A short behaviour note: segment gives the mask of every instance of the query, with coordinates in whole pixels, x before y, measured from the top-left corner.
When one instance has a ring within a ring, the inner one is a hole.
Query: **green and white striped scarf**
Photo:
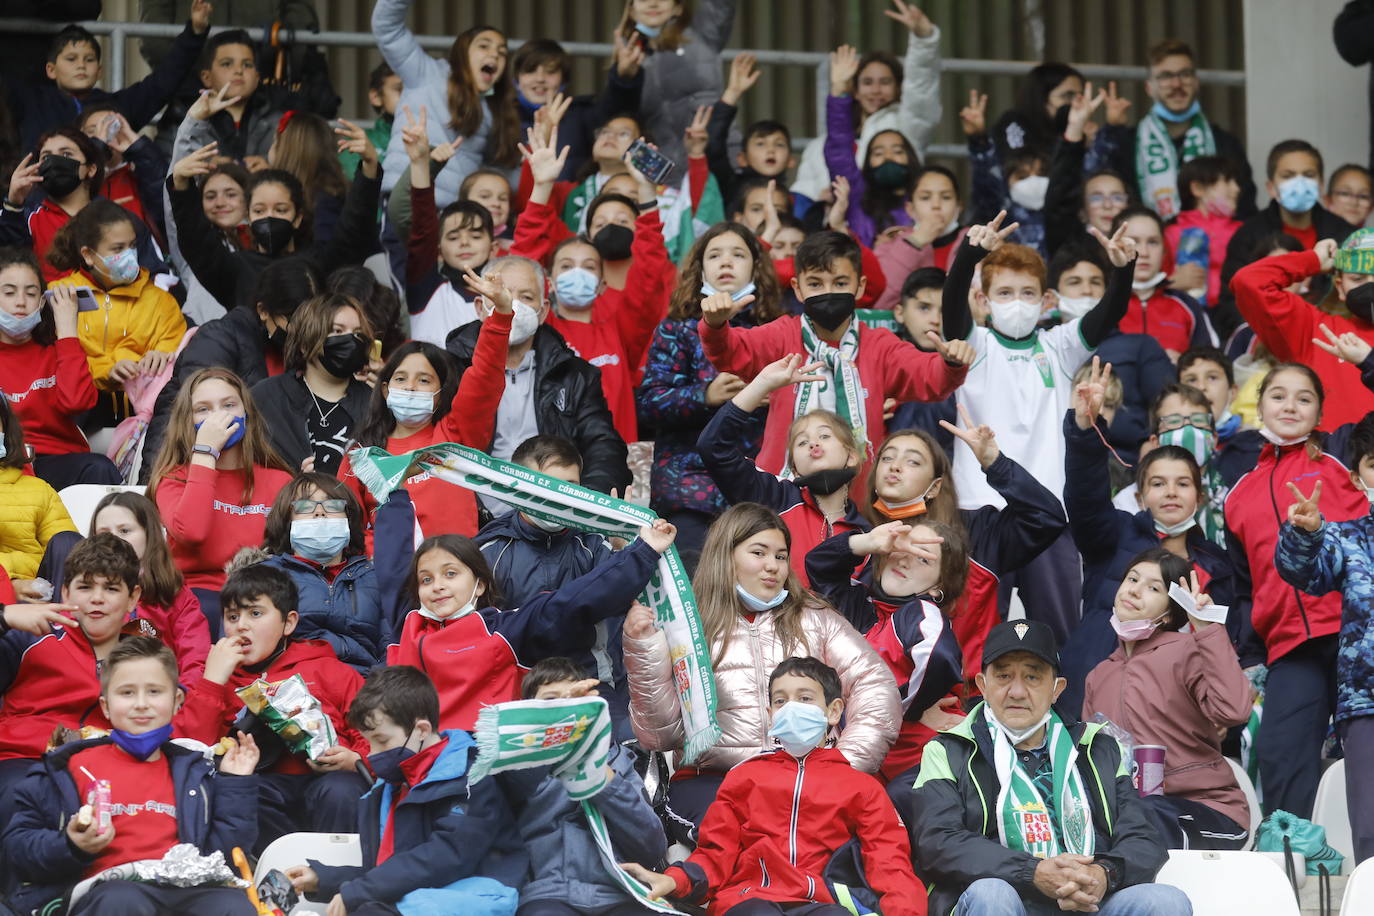
[[[484,707],[479,714],[475,735],[479,753],[471,768],[469,784],[475,784],[490,774],[549,765],[553,775],[560,779],[572,799],[580,802],[609,874],[643,906],[658,912],[674,913],[679,911],[659,901],[649,901],[646,888],[619,867],[604,819],[592,800],[610,780],[607,773],[612,729],[607,703],[599,697],[514,701]]]
[[[395,457],[376,447],[355,449],[348,454],[356,475],[380,503],[405,480],[412,464],[419,463],[433,477],[506,502],[527,515],[606,537],[635,538],[639,528],[656,520],[658,516],[644,508],[453,443],[437,444]],[[716,721],[717,701],[709,650],[688,576],[674,546],[660,557],[656,574],[647,587],[643,601],[651,608],[668,641],[685,734],[682,762],[687,765],[720,740],[721,733]]]
[[[1059,830],[1055,831],[1050,811],[1031,774],[1023,768],[1011,741],[985,703],[984,713],[994,744],[994,762],[1000,786],[997,802],[997,822],[1000,842],[1008,848],[1024,851],[1038,858],[1050,858],[1064,852],[1092,856],[1095,845],[1091,810],[1087,793],[1076,765],[1077,746],[1058,714],[1052,711],[1046,725],[1053,780],[1053,815],[1057,817]]]
[[[867,433],[864,391],[857,367],[859,340],[859,322],[852,319],[837,348],[820,339],[809,319],[803,316],[800,320],[801,339],[809,362],[822,362],[829,377],[826,381],[802,383],[796,386],[793,418],[799,418],[816,409],[831,409],[850,425],[862,454],[867,455],[870,445]]]
[[[1191,119],[1183,140],[1181,157],[1175,148],[1166,122],[1152,111],[1138,123],[1136,143],[1136,163],[1141,199],[1166,221],[1177,215],[1180,209],[1177,179],[1180,164],[1201,156],[1212,156],[1216,154],[1216,142],[1207,119],[1200,110]]]

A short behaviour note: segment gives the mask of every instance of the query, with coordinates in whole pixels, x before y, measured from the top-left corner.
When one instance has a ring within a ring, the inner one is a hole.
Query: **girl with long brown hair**
[[[175,651],[182,683],[189,684],[201,678],[210,646],[209,630],[197,600],[174,562],[156,505],[143,494],[131,491],[116,491],[108,494],[98,503],[91,518],[89,534],[110,533],[130,544],[140,559],[141,596],[132,618],[149,622],[158,637]]]
[[[337,141],[333,130],[324,118],[309,112],[291,112],[283,116],[267,158],[272,168],[287,171],[298,179],[304,192],[305,209],[313,219],[313,239],[316,244],[325,245],[333,238],[337,219],[342,209],[348,188],[337,154]]]
[[[197,371],[179,390],[168,420],[164,441],[154,466],[147,493],[167,523],[167,538],[175,563],[198,598],[215,639],[222,630],[218,593],[225,577],[224,567],[240,546],[261,542],[272,499],[291,479],[291,470],[273,449],[264,424],[245,385],[233,372],[218,367]]]
[[[457,35],[445,59],[432,58],[421,46],[405,21],[412,0],[379,0],[372,13],[372,30],[384,59],[402,80],[404,86],[398,110],[428,111],[427,129],[432,145],[461,143],[435,179],[436,203],[441,208],[456,200],[464,177],[484,164],[511,170],[519,165],[519,108],[507,61],[506,37],[497,28],[478,24]],[[390,192],[399,177],[407,171],[408,159],[400,131],[394,131],[383,160],[384,192]]]
[[[727,771],[735,764],[774,745],[768,734],[768,673],[790,656],[814,656],[839,671],[843,688],[847,723],[837,745],[857,770],[875,772],[895,739],[901,715],[895,679],[879,656],[842,616],[800,584],[790,562],[791,536],[779,515],[758,504],[742,503],[728,509],[710,528],[692,584],[712,660],[721,740],[675,774],[668,801],[677,821],[699,824]],[[681,750],[684,736],[669,644],[647,609],[636,607],[626,617],[623,645],[630,692],[631,723],[642,747],[648,750]]]
[[[782,314],[780,289],[771,259],[753,233],[741,223],[719,222],[698,238],[681,267],[667,319],[660,324],[650,345],[643,380],[635,395],[639,416],[657,427],[650,487],[650,507],[679,528],[678,547],[689,569],[693,569],[710,522],[728,506],[697,452],[696,440],[716,409],[743,389],[745,382],[731,373],[719,373],[706,358],[697,331],[705,291],[754,296],[752,303],[733,319],[745,327],[769,322]],[[751,453],[761,438],[762,421],[751,419],[739,447]]]

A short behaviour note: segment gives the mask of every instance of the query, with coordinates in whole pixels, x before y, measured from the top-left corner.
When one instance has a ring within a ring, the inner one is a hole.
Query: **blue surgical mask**
[[[773,609],[785,601],[789,594],[787,589],[780,590],[778,594],[769,600],[760,599],[749,592],[741,585],[737,583],[736,588],[737,594],[748,609],[754,612],[760,612]]]
[[[246,428],[245,418],[240,415],[237,419],[236,427],[231,433],[221,449],[221,453],[240,443],[244,436]],[[194,428],[198,431],[203,424],[204,420],[194,423]]]
[[[1174,112],[1170,110],[1160,101],[1156,101],[1152,107],[1151,113],[1166,121],[1174,123],[1180,123],[1190,120],[1201,111],[1200,100],[1195,99],[1188,109],[1181,112]]]
[[[413,734],[413,730],[402,745],[369,755],[366,759],[369,767],[374,775],[380,780],[394,785],[405,781],[405,777],[400,764],[416,755],[416,751],[412,750],[407,746]]]
[[[25,338],[29,336],[41,321],[42,313],[41,309],[22,317],[15,316],[3,310],[0,310],[0,332],[12,338]]]
[[[768,734],[776,739],[786,751],[795,757],[802,757],[819,746],[829,731],[830,725],[825,711],[813,704],[790,701],[774,712]]]
[[[756,289],[756,285],[751,281],[740,289],[730,294],[732,301],[737,302],[746,296],[754,293]],[[720,291],[705,281],[703,279],[701,290],[701,296],[706,297],[714,295]]]
[[[113,743],[138,760],[145,760],[172,736],[173,726],[169,723],[147,732],[135,734],[116,728],[112,729],[110,736]]]
[[[579,309],[590,307],[596,298],[601,281],[597,275],[585,268],[575,267],[567,270],[557,276],[554,281],[555,291],[559,303],[570,308]]]
[[[655,27],[636,22],[635,29],[642,34],[651,39],[659,37],[662,31],[662,27]]]
[[[130,283],[138,277],[140,269],[137,258],[137,251],[131,247],[117,254],[107,257],[100,257],[101,267],[101,272],[116,285],[124,285]]]
[[[290,541],[293,552],[299,556],[323,565],[341,554],[352,538],[349,518],[328,517],[311,517],[293,520],[290,529]]]
[[[435,394],[431,392],[415,391],[393,388],[389,388],[386,400],[386,405],[398,423],[413,425],[428,421],[433,415],[435,408]]]
[[[1292,213],[1305,213],[1311,210],[1318,200],[1320,189],[1316,180],[1304,175],[1298,175],[1287,179],[1277,185],[1279,206]]]

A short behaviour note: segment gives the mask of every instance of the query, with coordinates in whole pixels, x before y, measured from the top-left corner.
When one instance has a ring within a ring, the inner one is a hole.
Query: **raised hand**
[[[539,132],[544,142],[553,145],[550,138],[568,111],[573,100],[572,96],[566,96],[561,92],[557,92],[550,101],[536,110],[534,114],[534,129]]]
[[[657,552],[661,554],[666,552],[672,545],[675,539],[677,531],[676,527],[660,517],[651,524],[641,526],[638,532],[640,538]]]
[[[1319,257],[1321,273],[1329,272],[1334,269],[1334,256],[1339,247],[1335,239],[1320,239],[1314,246],[1312,250]]]
[[[417,119],[408,104],[401,109],[405,119],[401,132],[403,144],[411,163],[423,163],[427,166],[430,155],[430,143],[427,131],[427,109],[422,106]]]
[[[970,226],[965,238],[969,244],[981,247],[990,252],[994,251],[1004,242],[1007,237],[1019,227],[1019,222],[1015,222],[1003,229],[1001,225],[1007,214],[1006,210],[1001,210],[989,223],[981,225],[977,224]]]
[[[1356,365],[1362,364],[1369,356],[1374,347],[1356,334],[1349,331],[1337,335],[1324,323],[1320,323],[1319,329],[1327,339],[1313,338],[1313,343],[1320,348],[1346,362]]]
[[[1105,118],[1107,124],[1115,126],[1123,126],[1127,124],[1128,111],[1132,104],[1131,100],[1123,96],[1118,95],[1116,81],[1110,81],[1106,90],[1105,105]]]
[[[968,366],[972,364],[975,358],[976,354],[971,343],[966,340],[957,339],[947,341],[936,331],[930,329],[926,333],[935,350],[948,364],[956,366]]]
[[[513,301],[511,293],[506,287],[500,275],[496,273],[489,277],[481,277],[470,269],[464,268],[464,280],[469,289],[477,293],[489,303],[495,312],[503,314],[513,313]]]
[[[631,143],[621,158],[631,176],[637,182],[638,198],[640,203],[648,203],[656,199],[657,190],[654,184],[633,164],[631,150],[635,144]],[[650,142],[649,147],[657,151],[658,147]],[[637,139],[643,141],[643,136]]]
[[[21,207],[28,195],[35,186],[41,185],[42,179],[39,173],[39,162],[35,161],[34,154],[30,153],[24,157],[11,175],[7,197],[8,202],[15,207]]]
[[[193,0],[190,12],[190,22],[193,32],[198,35],[203,35],[208,31],[213,7],[209,0]]]
[[[458,149],[462,144],[464,138],[460,136],[454,140],[442,143],[433,147],[430,152],[430,159],[437,164],[442,165],[448,162],[456,153]]]
[[[530,168],[531,175],[535,184],[550,186],[556,182],[566,163],[571,148],[565,146],[560,152],[557,147],[558,132],[555,126],[545,139],[536,128],[530,128],[527,133],[528,145],[522,144],[519,148]]]
[[[1310,532],[1318,531],[1323,523],[1319,505],[1322,488],[1322,481],[1318,479],[1310,497],[1304,496],[1294,482],[1287,482],[1287,486],[1294,496],[1296,501],[1288,507],[1288,520],[1296,526]]]
[[[189,188],[196,177],[207,174],[213,166],[214,160],[218,153],[216,140],[186,155],[174,164],[171,171],[174,186],[179,190],[185,190]]]
[[[818,374],[824,367],[822,362],[806,363],[804,354],[790,354],[769,364],[761,369],[749,385],[770,393],[775,390],[792,385],[826,380],[826,376]]]
[[[260,752],[252,735],[244,732],[239,732],[234,746],[226,751],[220,762],[220,772],[231,775],[249,776],[253,774],[255,770],[260,757]]]
[[[838,232],[848,232],[847,214],[850,200],[850,186],[846,177],[838,176],[832,179],[831,188],[833,200],[827,212],[826,221],[827,227]]]
[[[728,105],[734,106],[738,105],[739,100],[758,80],[762,73],[756,69],[756,58],[753,54],[743,53],[734,58],[731,63],[726,88],[721,97],[721,101]]]
[[[368,178],[375,178],[379,167],[379,158],[377,149],[363,129],[350,121],[340,118],[334,131],[340,138],[338,142],[338,152],[348,152],[358,155],[361,161],[360,167]]]
[[[1202,590],[1196,569],[1192,569],[1189,577],[1180,577],[1177,584],[1191,597],[1194,609],[1201,609],[1209,607],[1212,603],[1211,596]],[[1214,623],[1190,613],[1190,622],[1199,630]]]
[[[831,96],[840,96],[849,94],[853,79],[858,71],[860,56],[856,48],[850,45],[842,45],[829,55]]]
[[[241,101],[241,96],[225,97],[230,85],[226,83],[217,92],[206,89],[200,90],[198,97],[188,110],[188,116],[198,120],[206,120],[218,112],[226,110]]]
[[[892,0],[895,10],[884,10],[884,15],[900,23],[916,36],[922,38],[926,38],[933,34],[934,26],[930,19],[923,11],[913,4],[904,3],[903,0]]]
[[[780,216],[777,210],[775,201],[777,181],[770,178],[767,189],[767,201],[765,207],[765,220],[759,238],[771,246],[781,228]]]
[[[626,614],[623,632],[632,639],[648,639],[657,629],[654,611],[638,601],[635,601]]]
[[[0,613],[6,626],[10,629],[23,631],[36,636],[46,636],[51,632],[53,626],[62,626],[74,629],[78,627],[77,621],[71,616],[77,609],[74,605],[55,603],[37,603],[33,604],[7,604]]]
[[[959,111],[959,116],[965,137],[977,136],[986,133],[986,113],[988,101],[988,96],[984,93],[980,93],[976,90],[970,90],[969,103]]]
[[[1093,84],[1089,81],[1085,86],[1084,91],[1075,97],[1070,104],[1065,134],[1066,139],[1075,142],[1083,139],[1085,126],[1092,115],[1106,100],[1106,91],[1099,91],[1097,95],[1093,97]]]
[[[645,56],[643,48],[639,42],[627,42],[618,28],[613,36],[615,68],[618,76],[625,79],[633,78],[637,74],[643,63]]]
[[[707,127],[710,118],[711,106],[698,106],[691,121],[684,133],[684,146],[689,158],[699,158],[705,155],[709,137]]]
[[[1077,386],[1074,393],[1075,422],[1079,428],[1085,430],[1093,427],[1102,409],[1105,400],[1106,390],[1111,374],[1111,363],[1102,364],[1097,356],[1093,356],[1091,371],[1086,379]]]
[[[957,408],[964,426],[961,428],[943,419],[939,421],[940,426],[965,443],[973,453],[983,468],[988,468],[1000,455],[1000,449],[996,442],[994,430],[986,424],[974,425],[965,407],[961,403]]]
[[[1094,226],[1089,226],[1089,232],[1100,242],[1114,267],[1123,267],[1130,263],[1136,256],[1136,249],[1135,240],[1125,235],[1127,224],[1123,222],[1116,232],[1109,238]]]
[[[889,554],[896,550],[904,537],[912,531],[911,527],[901,521],[892,521],[877,526],[865,533],[861,532],[851,535],[849,542],[851,551],[856,555]]]
[[[701,304],[703,320],[711,327],[719,328],[723,326],[733,317],[754,301],[755,297],[751,294],[744,296],[738,301],[733,300],[730,293],[721,291],[705,298]]]

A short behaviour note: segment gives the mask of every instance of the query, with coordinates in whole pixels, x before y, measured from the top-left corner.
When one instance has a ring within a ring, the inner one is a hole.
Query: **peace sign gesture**
[[[984,225],[972,225],[965,236],[968,243],[983,248],[989,252],[996,250],[1012,232],[1019,228],[1019,222],[1014,222],[1009,226],[1001,229],[1001,225],[1007,214],[1007,210],[1002,210],[988,223]]]
[[[1074,402],[1075,422],[1079,429],[1086,430],[1092,428],[1101,412],[1105,399],[1107,386],[1111,376],[1111,363],[1101,364],[1098,357],[1094,355],[1089,375],[1076,388],[1074,394]]]
[[[1313,344],[1341,360],[1356,365],[1363,363],[1374,349],[1370,344],[1351,331],[1337,335],[1324,323],[1320,323],[1319,328],[1327,339],[1313,338]]]
[[[1094,226],[1089,226],[1089,231],[1099,242],[1103,246],[1114,267],[1124,267],[1136,257],[1136,247],[1135,240],[1124,235],[1128,226],[1124,221],[1114,234],[1109,238]]]
[[[986,113],[988,101],[988,94],[980,93],[975,89],[970,91],[969,104],[960,110],[959,116],[964,134],[970,137],[986,133]]]
[[[1322,489],[1322,481],[1318,479],[1310,497],[1304,496],[1295,483],[1288,481],[1287,486],[1297,499],[1288,509],[1288,520],[1296,527],[1301,528],[1309,532],[1316,532],[1322,526],[1322,518],[1319,506],[1319,502]]]
[[[965,407],[961,403],[957,409],[965,427],[961,428],[943,419],[939,421],[940,426],[965,443],[973,453],[983,468],[989,467],[1000,455],[1000,449],[995,440],[995,434],[991,427],[985,424],[975,425]]]
[[[1177,584],[1185,591],[1192,600],[1192,608],[1188,608],[1190,621],[1196,629],[1201,629],[1214,623],[1201,616],[1196,612],[1200,609],[1208,609],[1212,604],[1211,596],[1201,590],[1197,569],[1192,569],[1188,578],[1180,577]]]
[[[1075,142],[1083,140],[1085,124],[1106,99],[1106,92],[1099,90],[1095,97],[1093,93],[1093,84],[1089,81],[1085,86],[1083,92],[1075,97],[1070,104],[1065,132],[1065,139]]]

